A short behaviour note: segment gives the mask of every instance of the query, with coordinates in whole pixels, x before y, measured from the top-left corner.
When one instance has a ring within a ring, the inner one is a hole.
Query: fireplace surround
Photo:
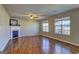
[[[11,32],[11,39],[12,39],[20,37],[20,26],[10,26]]]

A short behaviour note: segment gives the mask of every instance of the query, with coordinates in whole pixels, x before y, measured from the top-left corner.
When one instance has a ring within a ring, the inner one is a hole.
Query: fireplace
[[[20,26],[11,26],[11,35],[10,39],[14,39],[15,38],[20,37]]]
[[[18,29],[17,31],[13,31],[13,38],[17,38],[18,36]]]

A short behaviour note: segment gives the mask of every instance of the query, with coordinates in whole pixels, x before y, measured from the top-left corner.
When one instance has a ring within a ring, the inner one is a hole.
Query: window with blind
[[[49,26],[48,21],[44,21],[42,24],[42,28],[43,32],[49,32]]]
[[[70,35],[70,17],[63,17],[65,18],[56,19],[55,22],[55,34],[59,34],[66,35]]]

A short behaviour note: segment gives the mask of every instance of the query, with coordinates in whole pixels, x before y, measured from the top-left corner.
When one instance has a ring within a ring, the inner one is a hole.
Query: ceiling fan
[[[24,14],[19,14],[19,16],[28,17],[30,19],[42,19],[46,17],[45,15],[32,13],[26,13]]]
[[[24,16],[28,16],[30,19],[36,19],[40,17],[41,16],[39,16],[35,14],[28,14]]]

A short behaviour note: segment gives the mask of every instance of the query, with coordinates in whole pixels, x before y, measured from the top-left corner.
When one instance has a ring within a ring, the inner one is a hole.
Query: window
[[[49,26],[48,21],[44,21],[42,24],[42,28],[43,32],[49,32]]]
[[[66,35],[70,35],[70,17],[63,17],[65,18],[56,19],[55,22],[55,34],[61,34]]]

